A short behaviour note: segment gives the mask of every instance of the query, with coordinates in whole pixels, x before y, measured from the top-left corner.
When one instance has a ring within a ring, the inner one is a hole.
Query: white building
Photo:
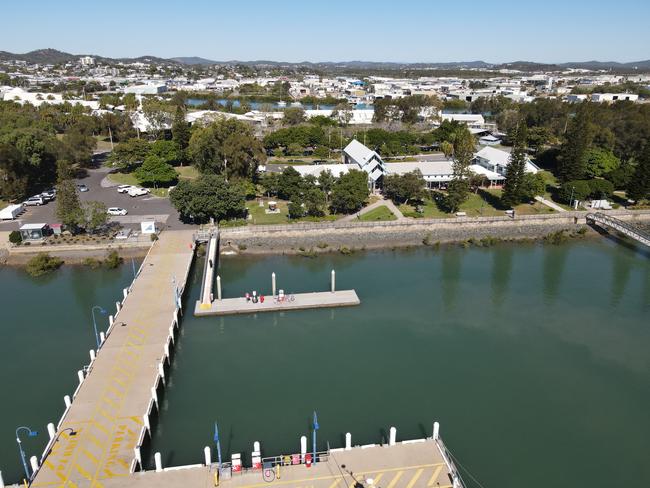
[[[345,164],[356,165],[359,169],[368,173],[369,181],[373,189],[378,179],[386,173],[386,169],[385,164],[379,154],[365,146],[355,139],[350,142],[343,151],[344,160]]]
[[[510,153],[505,151],[488,146],[477,152],[473,161],[474,164],[469,168],[477,174],[482,174],[488,178],[492,184],[498,184],[505,180],[506,171],[510,161]],[[539,169],[527,156],[525,170],[528,173],[537,173]]]
[[[593,102],[606,103],[611,103],[617,101],[630,101],[634,102],[638,101],[639,95],[635,94],[625,93],[595,93],[591,95],[591,99]]]
[[[167,84],[162,84],[150,83],[152,84],[137,85],[129,86],[124,89],[124,93],[128,94],[132,93],[138,95],[154,95],[162,93],[167,91]]]

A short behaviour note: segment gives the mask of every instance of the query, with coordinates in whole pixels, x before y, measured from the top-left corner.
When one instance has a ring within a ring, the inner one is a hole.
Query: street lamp
[[[98,310],[104,316],[107,312],[105,309],[99,306],[96,305],[92,307],[92,311],[93,325],[96,338],[97,348],[99,351],[100,344],[100,340],[97,328],[95,316],[95,311]]]
[[[17,428],[15,432],[16,436],[16,440],[18,445],[22,463],[25,473],[27,481],[30,479],[30,475],[26,460],[26,456],[24,451],[22,447],[22,443],[19,435],[21,430],[27,431],[28,437],[35,437],[38,435],[38,431],[33,431],[28,427],[22,426]]]
[[[57,441],[58,443],[59,438],[64,432],[69,431],[69,435],[72,436],[76,436],[78,432],[71,428],[65,428],[58,432],[58,433],[54,439],[46,453],[43,455],[41,463],[42,464],[52,451]]]
[[[574,191],[575,187],[573,185],[571,188],[570,203],[570,205],[573,209],[573,199]]]
[[[315,465],[316,461],[316,450],[317,452],[316,445],[317,431],[319,428],[319,426],[316,411],[314,411],[313,414],[313,436],[312,443],[313,455],[313,459],[312,461]]]

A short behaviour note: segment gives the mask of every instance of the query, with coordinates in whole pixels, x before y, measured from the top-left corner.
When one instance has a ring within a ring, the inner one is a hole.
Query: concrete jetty
[[[325,292],[299,293],[287,296],[286,300],[280,301],[271,296],[265,297],[263,304],[260,300],[256,303],[247,301],[245,297],[229,298],[214,301],[210,304],[210,308],[205,307],[202,302],[197,302],[194,312],[194,316],[215,316],[224,315],[247,314],[262,312],[270,312],[351,306],[360,305],[360,300],[354,290],[341,290],[343,291]]]
[[[427,438],[400,442],[384,445],[369,445],[331,450],[317,454],[319,462],[309,465],[303,461],[297,464],[281,464],[278,469],[270,458],[262,458],[262,468],[245,468],[240,472],[229,472],[227,476],[220,476],[218,486],[222,488],[260,488],[278,485],[287,488],[344,488],[359,483],[365,488],[462,488],[464,485],[448,452],[440,439]],[[106,488],[179,488],[196,487],[205,488],[217,486],[215,476],[218,470],[216,463],[204,463],[195,465],[165,468],[161,465],[159,470],[137,473],[128,478],[108,480],[102,485]]]
[[[111,325],[99,350],[91,353],[91,362],[86,371],[79,371],[80,384],[72,399],[65,396],[66,410],[54,432],[40,462],[40,466],[32,478],[31,486],[102,487],[108,480],[125,480],[141,463],[140,445],[150,432],[149,416],[157,402],[157,391],[164,384],[178,320],[181,294],[192,263],[194,248],[193,231],[166,231],[152,246],[130,288],[124,290],[124,301],[116,303],[116,315],[110,318]]]

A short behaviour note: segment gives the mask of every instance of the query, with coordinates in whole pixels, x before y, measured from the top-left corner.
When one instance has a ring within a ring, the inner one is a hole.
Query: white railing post
[[[347,432],[345,436],[345,449],[347,450],[351,450],[352,446],[352,437],[350,432]]]
[[[78,373],[79,384],[82,384],[84,380],[84,372],[81,370],[79,370]]]
[[[155,466],[155,471],[157,472],[161,472],[163,471],[161,455],[160,452],[156,452],[154,456]]]
[[[390,427],[389,432],[389,444],[390,446],[394,446],[396,443],[396,428],[394,427]]]
[[[435,421],[433,425],[433,438],[434,440],[438,440],[439,438],[439,429],[440,427],[439,422]]]
[[[39,468],[38,458],[35,456],[31,456],[30,461],[32,472],[35,473]]]
[[[210,447],[206,446],[204,449],[204,456],[205,464],[206,466],[210,466],[212,464],[211,461],[211,451]]]
[[[51,441],[56,435],[56,429],[53,423],[48,423],[47,426],[48,434]]]
[[[306,436],[301,436],[300,441],[300,446],[301,452],[300,450],[301,456],[301,462],[305,463],[305,457],[307,450],[307,440]]]
[[[71,399],[69,395],[65,395],[64,398],[64,402],[66,406],[66,408],[69,408],[71,405]]]

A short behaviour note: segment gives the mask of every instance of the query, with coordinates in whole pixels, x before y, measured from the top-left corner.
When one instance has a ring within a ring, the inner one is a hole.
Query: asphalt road
[[[177,212],[171,205],[168,199],[149,195],[138,197],[131,197],[127,194],[118,193],[115,185],[105,179],[111,170],[101,166],[94,169],[89,169],[86,176],[77,180],[76,183],[86,185],[90,191],[79,193],[81,202],[92,201],[101,201],[108,207],[118,207],[126,209],[128,213],[126,217],[110,217],[111,220],[120,222],[126,227],[139,228],[139,221],[153,219],[164,224],[169,228],[190,227],[181,223]],[[57,223],[56,213],[56,201],[52,201],[44,205],[38,206],[26,207],[26,211],[15,221],[0,221],[0,231],[6,231],[15,230],[25,223]]]

